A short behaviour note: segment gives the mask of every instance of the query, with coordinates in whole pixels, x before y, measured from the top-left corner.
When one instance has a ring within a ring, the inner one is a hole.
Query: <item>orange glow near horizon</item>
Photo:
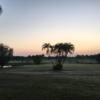
[[[15,48],[14,51],[14,55],[26,55],[24,56],[30,55],[41,54],[45,54],[45,51],[42,51],[42,46],[44,43],[48,43],[48,42],[52,44],[53,44],[61,42],[67,42],[63,40],[64,41],[57,40],[59,41],[53,41],[51,42],[46,40],[46,42],[38,41],[29,42],[25,43],[26,42],[18,44],[17,44],[14,46],[12,47]],[[90,41],[87,40],[83,41],[78,40],[80,41],[71,41],[72,45],[73,43],[75,47],[75,51],[73,55],[80,54],[94,54],[99,53],[100,49],[96,49],[98,48],[98,44],[95,42],[91,40],[92,41],[88,40]]]
[[[40,36],[39,35],[35,36],[35,39],[33,34],[30,30],[30,34],[25,33],[23,33],[28,35],[18,38],[20,37],[16,37],[16,39],[10,38],[9,42],[7,41],[3,42],[14,49],[14,55],[23,55],[27,56],[28,55],[41,54],[45,54],[45,51],[42,51],[42,45],[45,43],[49,43],[53,44],[63,42],[63,43],[66,42],[71,42],[75,47],[75,51],[73,55],[80,54],[94,54],[99,53],[100,50],[99,45],[99,35],[96,36],[95,34],[91,33],[90,34],[85,32],[85,34],[84,34],[80,32],[76,32],[72,31],[68,33],[70,33],[71,34],[67,34],[68,32],[69,31],[65,30],[65,32],[61,32],[60,34],[59,29],[55,32],[56,31],[54,31],[46,33],[46,31],[42,36],[42,32]],[[29,34],[29,38],[28,36]]]

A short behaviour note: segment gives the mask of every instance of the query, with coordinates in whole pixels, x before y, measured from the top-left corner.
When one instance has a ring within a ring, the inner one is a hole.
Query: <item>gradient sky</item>
[[[42,53],[41,46],[44,44],[42,43],[46,43],[50,42],[52,44],[59,42],[70,42],[75,45],[75,54],[92,54],[99,53],[100,51],[100,0],[0,0],[0,5],[2,5],[3,11],[2,15],[0,17],[0,43],[3,43],[10,46],[10,47],[14,48],[14,54],[17,55],[41,54]]]

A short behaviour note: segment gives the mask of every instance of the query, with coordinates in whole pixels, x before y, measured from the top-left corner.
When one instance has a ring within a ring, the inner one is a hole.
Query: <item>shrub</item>
[[[35,55],[37,56],[32,56],[32,58],[35,64],[41,64],[43,59],[44,55]]]
[[[53,70],[56,71],[62,70],[63,66],[62,64],[57,64],[53,66]]]

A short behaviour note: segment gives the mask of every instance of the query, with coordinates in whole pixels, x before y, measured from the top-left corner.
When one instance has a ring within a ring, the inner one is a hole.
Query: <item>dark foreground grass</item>
[[[13,74],[1,73],[0,76],[0,100],[100,100],[100,81],[89,81],[78,79],[72,79],[64,77],[65,78],[59,77],[53,77],[49,75],[33,75],[17,74]]]

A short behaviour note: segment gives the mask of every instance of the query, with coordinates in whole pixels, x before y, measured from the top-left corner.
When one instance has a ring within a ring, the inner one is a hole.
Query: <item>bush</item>
[[[32,58],[35,64],[41,64],[44,56],[42,55],[35,55],[37,56],[32,56]]]
[[[61,71],[63,67],[63,65],[61,64],[57,64],[53,66],[53,70],[56,71]]]

